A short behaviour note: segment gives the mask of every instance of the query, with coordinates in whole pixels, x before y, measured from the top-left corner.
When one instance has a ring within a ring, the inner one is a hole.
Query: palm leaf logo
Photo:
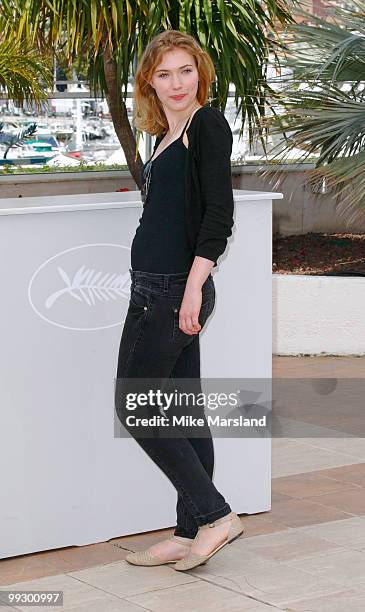
[[[129,290],[129,286],[130,276],[128,272],[124,274],[108,273],[98,272],[83,265],[75,274],[72,281],[63,268],[59,267],[57,269],[65,286],[50,295],[45,302],[45,307],[49,310],[62,295],[66,294],[81,302],[85,302],[90,306],[95,305],[97,299],[101,301],[117,300],[120,297],[127,297]]]

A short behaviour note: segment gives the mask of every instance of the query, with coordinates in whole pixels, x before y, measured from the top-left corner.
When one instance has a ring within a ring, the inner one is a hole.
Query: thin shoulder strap
[[[152,158],[162,138],[160,137],[162,136],[157,136],[155,140],[155,142],[153,148],[152,153],[150,157],[144,165],[148,165],[147,164]]]
[[[198,110],[203,107],[199,107],[195,109],[188,119],[187,123],[186,124],[180,137],[181,138],[182,138],[189,123],[190,122],[191,124],[192,119],[194,116],[197,110]]]
[[[187,123],[186,123],[184,128],[179,138],[180,139],[182,139],[184,135],[186,129],[189,123],[190,119],[190,118],[189,116]]]
[[[154,150],[155,151],[158,145],[161,141],[162,139],[162,135],[158,135],[160,136],[157,136],[155,141]]]

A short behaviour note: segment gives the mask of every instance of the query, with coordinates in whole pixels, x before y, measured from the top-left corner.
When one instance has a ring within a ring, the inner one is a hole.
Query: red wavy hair
[[[152,135],[160,135],[168,130],[169,126],[160,101],[154,89],[149,83],[157,66],[161,63],[164,53],[175,48],[183,49],[194,57],[199,76],[199,81],[197,93],[197,99],[200,105],[204,106],[209,96],[209,87],[216,77],[214,65],[208,53],[203,50],[193,36],[176,30],[166,30],[153,38],[147,46],[142,55],[137,67],[134,84],[134,107],[133,124],[138,130],[146,132]]]

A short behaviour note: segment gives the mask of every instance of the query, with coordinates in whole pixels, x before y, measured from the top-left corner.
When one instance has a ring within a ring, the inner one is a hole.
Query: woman
[[[212,437],[202,407],[194,406],[191,414],[204,420],[203,432],[199,427],[199,439],[192,433],[187,436],[183,427],[175,428],[174,437],[169,437],[157,420],[167,416],[167,409],[161,410],[151,402],[147,404],[145,415],[156,417],[155,424],[137,430],[126,418],[132,414],[126,406],[126,395],[132,390],[133,379],[138,378],[138,392],[165,388],[173,381],[173,387],[201,393],[199,335],[215,305],[215,290],[211,270],[225,249],[233,224],[233,199],[230,160],[232,145],[232,132],[223,114],[218,109],[205,106],[209,87],[215,76],[213,62],[192,37],[174,30],[168,30],[155,37],[145,50],[137,69],[135,81],[135,126],[157,136],[152,158],[144,166],[142,196],[144,207],[131,249],[131,296],[119,350],[116,392],[116,411],[121,422],[151,458],[165,473],[177,490],[177,524],[173,536],[141,552],[128,554],[126,561],[138,565],[156,565],[174,562],[176,570],[188,570],[203,563],[244,531],[241,522],[212,482],[214,455]],[[177,401],[168,411],[168,416],[182,414]]]

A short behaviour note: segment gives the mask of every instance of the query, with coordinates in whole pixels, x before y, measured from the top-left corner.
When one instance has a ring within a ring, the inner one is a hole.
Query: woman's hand
[[[184,295],[179,312],[179,328],[185,333],[189,335],[196,335],[201,329],[198,319],[201,307],[202,299],[202,292],[201,288],[194,287],[190,287],[187,285],[185,289]]]
[[[184,294],[179,313],[179,328],[185,333],[189,335],[196,335],[201,329],[198,319],[201,308],[202,300],[202,287],[214,265],[214,261],[208,259],[200,256],[195,256],[186,284]]]

